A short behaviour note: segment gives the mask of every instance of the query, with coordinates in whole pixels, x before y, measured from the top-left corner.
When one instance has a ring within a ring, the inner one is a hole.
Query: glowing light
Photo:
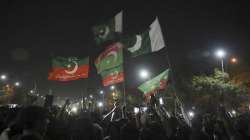
[[[16,82],[13,84],[17,87],[21,86],[20,85],[20,82]]]
[[[33,94],[34,92],[34,90],[30,90],[30,93]]]
[[[139,108],[135,107],[134,108],[134,112],[135,114],[139,113]]]
[[[7,76],[5,75],[1,75],[1,80],[6,80],[7,78]]]
[[[104,94],[104,91],[102,90],[101,89],[100,94]]]
[[[160,105],[163,105],[164,103],[162,96],[161,98],[160,96],[159,101]]]
[[[236,115],[236,111],[234,110],[232,110],[232,114],[235,115]]]
[[[77,113],[78,109],[77,107],[72,107],[71,111],[75,113]]]
[[[145,69],[141,69],[143,70],[140,70],[139,74],[142,79],[147,79],[149,76],[149,72]]]
[[[142,109],[145,113],[146,112],[148,108],[147,107],[143,107]]]
[[[109,88],[112,90],[116,89],[115,88],[115,86],[113,85]]]
[[[234,63],[238,63],[236,62],[238,61],[235,57],[231,59],[231,62]]]
[[[93,95],[91,93],[89,97],[92,98],[93,98]]]
[[[226,52],[224,50],[220,49],[215,52],[215,53],[218,58],[224,58],[226,54]]]
[[[189,117],[192,118],[193,118],[195,114],[194,113],[193,111],[189,111],[188,114]]]
[[[102,102],[98,102],[97,105],[99,107],[103,107],[103,103]]]

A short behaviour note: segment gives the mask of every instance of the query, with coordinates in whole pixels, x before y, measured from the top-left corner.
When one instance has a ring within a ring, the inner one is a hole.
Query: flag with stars
[[[95,65],[97,69],[98,74],[106,70],[108,70],[121,65],[123,62],[123,45],[121,43],[117,42],[115,43],[113,43],[108,46],[107,45],[107,49],[99,55],[95,62]]]
[[[170,69],[168,69],[164,71],[157,76],[152,79],[147,81],[138,87],[139,90],[143,92],[145,96],[148,96],[155,93],[159,90],[165,89],[167,85],[168,80],[169,82],[169,77]]]
[[[75,57],[64,58],[62,57],[58,57],[52,60],[52,68],[51,72],[49,72],[48,80],[64,81],[68,81],[75,80],[82,78],[88,78],[89,66],[89,59],[88,57],[84,59],[79,59]]]

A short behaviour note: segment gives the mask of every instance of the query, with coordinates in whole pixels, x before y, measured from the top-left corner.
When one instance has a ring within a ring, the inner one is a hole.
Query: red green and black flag
[[[106,86],[107,86],[123,82],[124,81],[124,77],[123,66],[121,65],[119,66],[118,66],[108,70],[106,70],[100,73],[102,78],[103,85]]]
[[[62,57],[58,57],[52,60],[52,68],[51,72],[49,72],[48,80],[63,81],[69,81],[76,80],[82,78],[88,78],[89,68],[89,58],[79,59],[75,57],[64,58]]]
[[[160,90],[165,89],[169,80],[170,69],[168,69],[163,72],[159,74],[159,75],[148,81],[147,81],[138,87],[139,90],[143,92],[145,96],[148,96],[155,93]]]

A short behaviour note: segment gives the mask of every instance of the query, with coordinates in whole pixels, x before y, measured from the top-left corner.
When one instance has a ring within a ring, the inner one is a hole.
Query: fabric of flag
[[[143,92],[145,96],[146,96],[156,93],[158,90],[165,89],[167,85],[167,83],[169,79],[169,77],[170,69],[168,69],[166,70],[157,76],[152,79],[147,81],[138,87],[139,90]]]
[[[75,80],[82,78],[88,78],[89,68],[89,58],[81,59],[77,59],[76,57],[72,57],[68,58],[59,57],[52,60],[52,71],[49,73],[48,80],[64,81],[68,81]]]
[[[98,73],[101,73],[103,71],[108,70],[112,68],[116,67],[122,64],[123,62],[123,45],[121,43],[117,42],[115,43],[113,43],[108,46],[107,47],[104,52],[101,53],[96,60],[95,63],[97,70]]]
[[[155,52],[161,50],[164,46],[165,48],[165,43],[163,37],[163,36],[159,22],[157,18],[155,20],[150,26],[149,30],[146,31],[140,34],[135,35],[131,37],[129,37],[125,40],[122,42],[128,47],[128,51],[131,52],[133,58],[140,55],[145,54],[152,52]]]
[[[108,70],[106,70],[100,73],[102,78],[103,85],[106,86],[107,86],[123,82],[124,80],[124,75],[123,66],[121,65],[119,66],[118,66]]]
[[[116,35],[116,33],[121,33],[122,31],[122,19],[123,15],[122,11],[115,15],[115,17],[108,21],[99,25],[94,26],[92,30],[94,35],[94,40],[95,40],[97,45],[99,45],[107,41],[114,40]]]

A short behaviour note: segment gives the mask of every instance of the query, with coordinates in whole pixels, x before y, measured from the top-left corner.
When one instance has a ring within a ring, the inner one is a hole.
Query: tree
[[[228,108],[236,108],[240,106],[240,104],[244,98],[244,88],[240,85],[233,83],[230,79],[228,74],[224,72],[222,72],[217,69],[215,69],[214,73],[211,75],[205,75],[193,76],[192,81],[191,89],[193,92],[193,99],[195,99],[198,106],[201,106],[206,109],[216,108],[219,104],[223,104]]]

